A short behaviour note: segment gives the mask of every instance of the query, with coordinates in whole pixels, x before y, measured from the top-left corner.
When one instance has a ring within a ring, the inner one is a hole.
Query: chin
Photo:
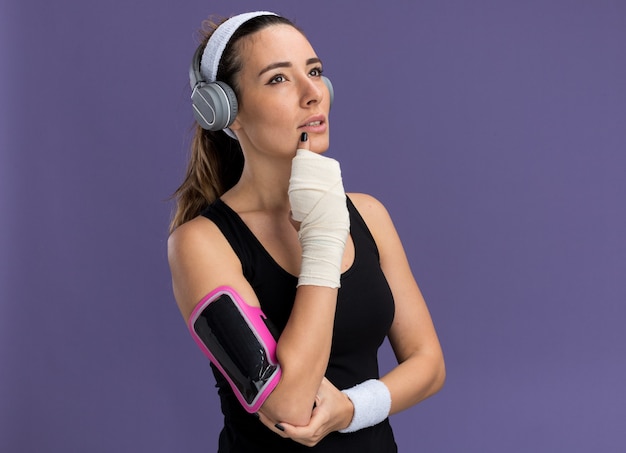
[[[315,139],[311,142],[311,146],[310,147],[311,151],[315,152],[319,154],[322,154],[328,151],[329,147],[329,142],[328,137],[320,137],[319,139]]]

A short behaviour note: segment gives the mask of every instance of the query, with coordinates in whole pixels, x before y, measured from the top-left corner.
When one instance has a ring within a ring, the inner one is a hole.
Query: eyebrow
[[[269,71],[277,68],[281,68],[285,67],[288,68],[293,66],[292,63],[288,62],[277,62],[269,65],[264,68],[259,72],[258,76],[260,76]],[[321,60],[319,58],[315,57],[316,58],[311,58],[305,61],[307,66],[312,64],[319,63],[321,64]]]

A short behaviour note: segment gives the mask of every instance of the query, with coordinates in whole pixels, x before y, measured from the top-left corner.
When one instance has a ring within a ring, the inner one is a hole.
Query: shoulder
[[[374,239],[381,255],[381,260],[390,253],[393,254],[397,253],[401,247],[400,240],[390,215],[387,209],[381,201],[370,195],[361,193],[349,193],[348,196],[356,208],[363,219]]]
[[[177,227],[170,235],[167,242],[168,248],[168,256],[173,257],[182,253],[193,251],[198,249],[198,247],[208,246],[218,240],[221,235],[218,227],[210,220],[204,217],[199,216]]]
[[[168,259],[171,266],[196,266],[201,264],[205,267],[208,263],[221,262],[225,266],[229,261],[238,264],[239,262],[230,244],[218,226],[211,220],[201,215],[179,226],[169,237],[167,244]]]
[[[203,217],[198,217],[178,227],[168,238],[167,251],[174,293],[175,297],[183,315],[186,319],[197,302],[210,291],[218,286],[235,282],[240,280],[242,275],[240,262],[228,242],[219,229],[211,220]]]
[[[168,238],[167,247],[168,260],[173,274],[180,272],[186,274],[195,274],[212,267],[217,263],[225,264],[229,262],[235,262],[236,258],[228,242],[216,224],[207,218],[199,216],[178,227]]]
[[[371,195],[363,193],[347,193],[347,195],[361,213],[365,211],[377,213],[386,212],[386,208],[384,207],[383,203]]]
[[[371,195],[362,193],[348,193],[347,195],[350,199],[370,229],[386,229],[385,225],[387,225],[392,221],[389,214],[383,203]]]

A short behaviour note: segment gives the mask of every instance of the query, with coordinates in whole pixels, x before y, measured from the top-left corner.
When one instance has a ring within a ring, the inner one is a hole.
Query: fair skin
[[[238,78],[240,110],[231,128],[237,136],[244,152],[245,164],[241,180],[221,198],[236,211],[279,265],[294,276],[299,274],[301,250],[296,227],[291,220],[287,192],[292,159],[298,146],[322,154],[329,146],[328,114],[330,106],[328,91],[320,77],[321,63],[307,39],[297,30],[287,25],[273,25],[242,39],[238,50],[244,64]],[[281,381],[263,405],[259,415],[265,425],[278,434],[309,446],[315,445],[329,433],[347,427],[354,412],[351,401],[324,377],[329,358],[337,293],[336,289],[303,285],[298,288],[291,316],[277,344],[277,355],[283,371]],[[365,194],[348,194],[371,230],[379,249],[381,266],[393,292],[396,310],[389,337],[399,365],[381,379],[389,388],[392,398],[391,414],[404,410],[436,392],[443,383],[445,373],[441,349],[425,303],[413,277],[401,243],[387,211],[377,200]],[[259,306],[258,299],[242,273],[241,264],[225,238],[214,223],[203,217],[197,217],[178,228],[169,238],[168,251],[175,297],[185,321],[201,297],[220,285],[232,286],[250,305]],[[349,269],[354,259],[354,245],[349,237],[343,256],[342,270]],[[306,143],[298,141],[302,132],[307,132],[309,139]],[[276,429],[276,422],[285,430]]]

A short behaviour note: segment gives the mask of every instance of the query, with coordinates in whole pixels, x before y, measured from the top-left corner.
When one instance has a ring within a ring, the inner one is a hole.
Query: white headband
[[[219,64],[224,50],[232,36],[242,24],[255,17],[266,15],[278,16],[275,13],[266,11],[257,11],[255,12],[250,12],[237,15],[230,18],[221,24],[212,34],[205,47],[201,61],[201,74],[206,82],[215,82],[217,79],[217,73]]]

